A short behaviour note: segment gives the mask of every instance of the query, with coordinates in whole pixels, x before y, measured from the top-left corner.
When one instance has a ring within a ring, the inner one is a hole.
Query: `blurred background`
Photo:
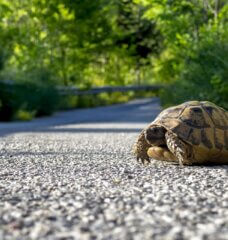
[[[65,109],[91,107],[123,102],[138,97],[144,97],[159,96],[164,107],[192,99],[212,101],[228,110],[228,0],[93,0],[0,0],[0,120],[4,121],[17,120],[30,120],[34,117],[48,115],[59,109]],[[104,92],[94,95],[86,94],[82,95],[62,94],[59,89],[68,89],[74,87],[83,91],[96,87],[109,86],[128,86],[131,85],[137,86],[150,85],[163,86],[153,91]]]

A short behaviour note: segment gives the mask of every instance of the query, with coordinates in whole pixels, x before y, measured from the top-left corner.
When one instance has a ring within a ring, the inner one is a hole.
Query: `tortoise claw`
[[[144,166],[148,166],[150,162],[150,160],[148,159],[142,159],[142,162]]]
[[[179,165],[180,167],[184,167],[183,161],[180,159],[179,160]]]
[[[141,163],[142,162],[140,157],[137,157],[136,159],[138,163]]]
[[[139,157],[138,156],[137,161],[139,164],[143,164],[143,162],[142,158]]]
[[[137,162],[143,164],[144,166],[148,166],[150,162],[149,158],[145,158],[137,157],[136,160],[137,158]]]

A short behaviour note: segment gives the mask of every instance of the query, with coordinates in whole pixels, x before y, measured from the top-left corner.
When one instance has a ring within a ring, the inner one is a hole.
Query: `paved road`
[[[35,120],[29,123],[0,123],[0,240],[85,240],[89,239],[120,240],[135,240],[160,239],[166,240],[199,239],[224,240],[228,238],[228,166],[195,166],[182,168],[176,165],[154,161],[147,167],[137,164],[131,153],[131,147],[141,129],[156,116],[160,109],[158,99],[146,99],[115,106],[65,112],[59,113],[52,117]]]

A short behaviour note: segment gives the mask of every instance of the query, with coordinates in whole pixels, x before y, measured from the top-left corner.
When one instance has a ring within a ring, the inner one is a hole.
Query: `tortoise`
[[[204,164],[228,164],[228,112],[222,108],[208,101],[189,101],[182,104],[168,108],[161,112],[153,122],[141,132],[133,148],[133,149],[138,161],[140,161],[144,164],[149,163],[151,158],[158,160],[177,162],[181,165]]]

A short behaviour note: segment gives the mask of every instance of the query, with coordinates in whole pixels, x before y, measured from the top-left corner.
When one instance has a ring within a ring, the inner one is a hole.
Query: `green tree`
[[[227,15],[228,17],[228,6],[226,1],[212,0],[197,1],[193,0],[188,1],[184,0],[179,1],[173,0],[174,1],[165,0],[161,1],[144,0],[135,2],[142,3],[148,8],[145,17],[154,21],[159,29],[164,39],[163,44],[164,48],[159,57],[153,60],[153,75],[157,81],[172,84],[173,91],[164,91],[162,95],[162,99],[165,104],[172,104],[191,99],[200,99],[213,101],[227,108],[228,84],[227,76],[228,34]]]
[[[139,85],[142,79],[141,73],[141,68],[150,64],[150,55],[156,55],[160,52],[162,40],[161,35],[156,26],[155,22],[144,18],[144,15],[147,9],[141,5],[138,5],[131,0],[125,0],[123,1],[119,1],[117,5],[117,25],[119,30],[117,38],[115,43],[126,49],[126,54],[133,58],[135,62],[136,81]]]

